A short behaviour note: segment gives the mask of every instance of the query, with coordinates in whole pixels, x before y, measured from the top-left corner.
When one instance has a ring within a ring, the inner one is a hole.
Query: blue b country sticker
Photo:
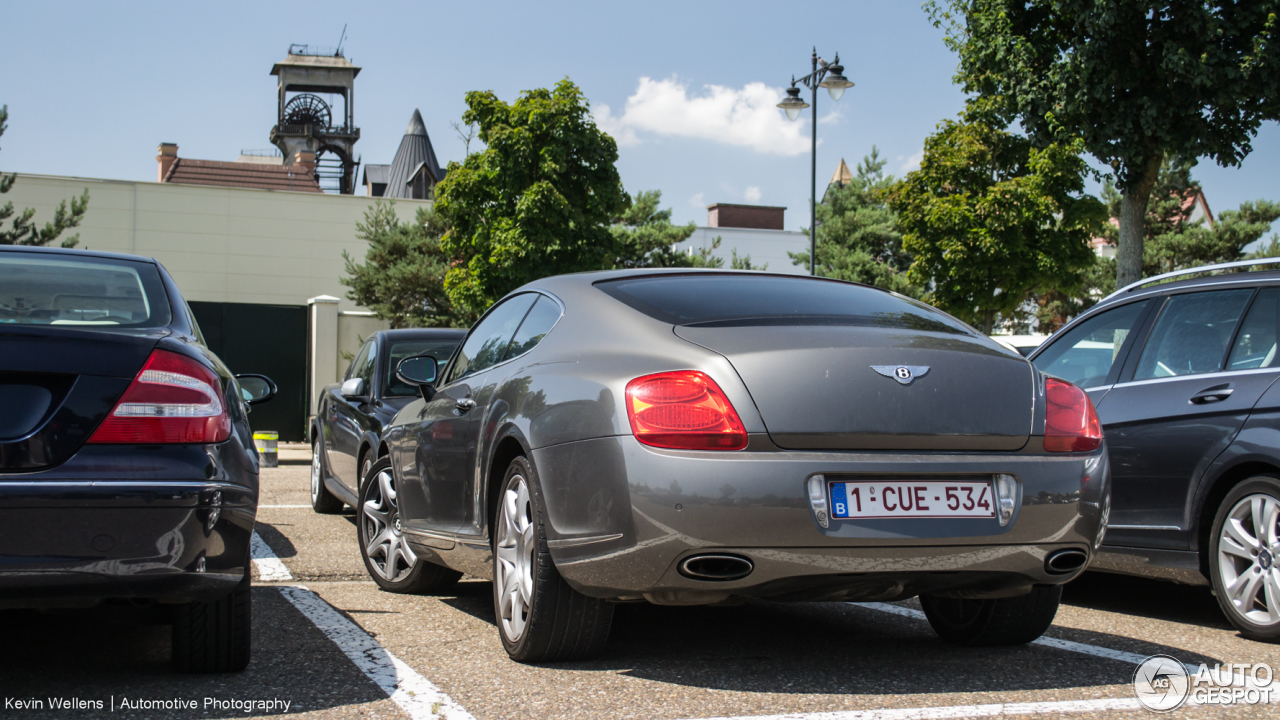
[[[831,499],[834,517],[847,517],[849,513],[844,483],[832,483],[830,486]]]

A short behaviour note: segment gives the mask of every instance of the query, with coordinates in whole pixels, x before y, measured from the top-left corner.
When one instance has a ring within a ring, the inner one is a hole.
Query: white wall
[[[80,232],[80,248],[135,254],[157,258],[170,271],[187,300],[195,301],[306,305],[309,298],[321,295],[338,297],[340,311],[362,310],[345,297],[343,250],[362,262],[368,245],[355,237],[355,226],[375,200],[369,197],[19,174],[12,190],[1,199],[14,202],[15,209],[36,208],[35,223],[42,225],[51,219],[58,203],[89,190],[89,209],[81,226],[70,233]],[[396,206],[401,220],[412,220],[418,206],[430,205],[432,201],[398,200]]]
[[[792,264],[787,252],[807,252],[809,248],[808,234],[802,232],[735,228],[721,228],[699,227],[689,239],[676,245],[676,249],[687,253],[692,249],[695,253],[700,249],[710,249],[716,237],[721,237],[721,245],[713,254],[723,258],[727,269],[732,255],[732,250],[736,249],[739,257],[750,255],[752,264],[758,267],[767,263],[769,272],[808,275],[808,268]]]

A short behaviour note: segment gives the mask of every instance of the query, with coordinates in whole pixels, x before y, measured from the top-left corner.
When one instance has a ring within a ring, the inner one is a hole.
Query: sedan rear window
[[[157,269],[150,263],[101,258],[29,253],[2,253],[0,257],[0,324],[124,327],[149,327],[167,325],[171,318],[169,304]]]
[[[720,274],[682,274],[652,276],[600,282],[596,286],[618,300],[653,318],[676,325],[725,326],[746,325],[812,325],[817,324],[881,326],[970,335],[973,331],[961,322],[922,303],[877,289],[843,282],[799,277]]]

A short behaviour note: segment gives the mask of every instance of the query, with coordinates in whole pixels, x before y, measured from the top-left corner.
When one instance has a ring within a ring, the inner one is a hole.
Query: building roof
[[[268,165],[252,163],[230,162],[177,158],[164,179],[168,183],[321,193],[318,181],[313,174],[300,171],[301,167],[294,165]]]
[[[366,164],[364,167],[364,176],[362,184],[366,185],[373,184],[386,184],[389,172],[391,166],[383,164]]]
[[[841,187],[855,178],[842,157],[836,170],[831,179],[829,184],[836,184]]]
[[[428,171],[437,183],[443,179],[445,174],[440,167],[420,113],[415,109],[387,175],[387,185],[382,197],[395,198],[410,198],[409,184],[421,165],[425,163]]]

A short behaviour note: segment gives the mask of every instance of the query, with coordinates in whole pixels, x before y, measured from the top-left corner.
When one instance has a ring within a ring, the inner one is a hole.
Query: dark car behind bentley
[[[246,403],[269,399],[275,387],[262,376],[234,376],[207,347],[174,281],[157,261],[128,255],[58,249],[5,247],[0,254],[0,500],[0,609],[86,607],[104,602],[155,605],[172,617],[175,665],[189,671],[241,670],[249,660],[250,581],[249,550],[258,496],[258,458],[251,439]]]

